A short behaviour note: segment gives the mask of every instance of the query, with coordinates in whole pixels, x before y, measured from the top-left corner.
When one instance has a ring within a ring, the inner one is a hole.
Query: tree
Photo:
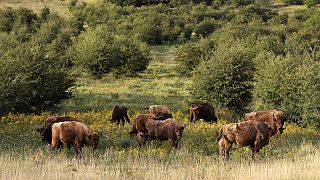
[[[112,33],[108,32],[104,26],[100,26],[87,30],[86,32],[81,34],[74,44],[72,48],[72,52],[71,56],[73,61],[76,65],[85,69],[91,74],[95,76],[100,77],[111,72],[111,71],[124,73],[124,69],[127,75],[134,75],[138,72],[145,70],[150,60],[149,51],[143,43],[133,40],[128,37],[122,38],[115,37]]]
[[[0,108],[3,113],[13,112],[34,113],[38,113],[47,110],[51,110],[59,104],[61,100],[66,99],[71,97],[72,93],[70,89],[74,84],[75,80],[74,77],[69,74],[67,69],[64,67],[64,63],[60,62],[56,59],[51,59],[46,56],[43,46],[34,45],[27,43],[29,44],[23,44],[8,52],[0,58],[0,99],[1,97]]]
[[[240,114],[246,111],[251,101],[252,96],[251,91],[253,87],[253,73],[254,69],[253,58],[253,53],[241,46],[241,42],[233,47],[227,48],[224,46],[220,45],[212,58],[208,61],[203,61],[195,71],[193,77],[193,82],[191,92],[193,98],[199,100],[212,103],[219,107],[226,108],[236,113]]]
[[[320,96],[320,63],[312,58],[310,54],[305,52],[304,54],[289,54],[285,56],[277,56],[270,54],[262,54],[257,57],[261,63],[257,65],[257,71],[255,74],[255,87],[253,91],[253,109],[269,109],[274,108],[282,110],[288,114],[290,122],[294,122],[304,126],[310,125],[320,127],[320,108],[319,104]]]

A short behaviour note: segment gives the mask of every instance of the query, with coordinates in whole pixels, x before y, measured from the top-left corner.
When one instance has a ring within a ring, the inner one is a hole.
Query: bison
[[[140,146],[145,144],[146,139],[151,140],[155,139],[164,140],[171,140],[172,144],[176,149],[178,147],[178,143],[182,136],[183,132],[185,128],[185,125],[182,126],[177,123],[174,119],[170,118],[163,121],[156,120],[148,122],[146,125],[147,131],[147,133],[139,132],[138,135],[138,142]]]
[[[81,122],[73,121],[67,121],[69,122],[64,122],[54,123],[52,126],[52,136],[51,149],[56,149],[54,148],[60,149],[61,143],[59,142],[61,142],[69,147],[72,145],[74,146],[77,156],[81,155],[81,148],[85,146],[84,145],[93,147],[95,150],[98,146],[99,141],[99,137],[98,133],[92,131],[91,129]]]
[[[253,121],[266,122],[271,125],[272,130],[273,128],[274,134],[272,135],[278,134],[282,134],[284,129],[283,127],[286,117],[285,113],[281,111],[275,110],[268,110],[264,111],[260,111],[247,113],[245,115],[245,121]]]
[[[171,112],[169,108],[167,106],[161,105],[152,105],[147,109],[149,109],[149,113],[154,116],[154,119],[159,120],[164,120],[168,118],[172,118],[173,117]]]
[[[130,120],[127,113],[128,108],[124,106],[121,106],[115,105],[113,109],[112,114],[111,122],[117,122],[117,124],[120,124],[120,120],[122,121],[122,125],[124,126],[125,120],[129,123],[130,123]]]
[[[52,141],[52,126],[53,124],[58,122],[73,121],[78,121],[78,120],[72,117],[68,116],[51,116],[53,117],[48,117],[45,121],[40,127],[35,130],[40,133],[42,140],[43,141],[47,142],[49,145]]]
[[[217,122],[217,117],[216,117],[214,109],[212,105],[207,103],[203,103],[199,104],[191,103],[191,106],[189,110],[190,120],[190,122],[194,122],[200,120],[198,119],[202,119],[206,122],[211,122],[209,123],[216,122]]]
[[[259,152],[260,149],[268,144],[273,131],[271,127],[268,123],[264,122],[250,121],[244,121],[246,122],[234,123],[226,124],[222,126],[218,135],[217,140],[219,146],[220,152],[221,155],[227,157],[225,158],[229,158],[229,152],[231,148],[233,143],[235,143],[241,146],[248,146],[251,148],[252,152],[252,158],[254,158],[255,154]]]
[[[135,119],[132,125],[132,127],[130,131],[129,132],[130,135],[132,136],[138,134],[140,132],[147,133],[147,130],[146,125],[149,121],[153,121],[155,120],[153,115],[149,115],[143,114],[145,115],[138,115]]]

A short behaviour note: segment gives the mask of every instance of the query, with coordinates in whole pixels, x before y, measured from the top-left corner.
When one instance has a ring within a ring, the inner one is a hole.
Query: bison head
[[[99,138],[100,138],[99,134],[95,132],[91,132],[88,136],[90,144],[89,142],[89,145],[93,147],[93,149],[97,149],[99,142]]]
[[[44,125],[43,125],[36,129],[36,130],[40,135],[42,139],[42,141],[47,141],[45,142],[51,143],[52,138],[52,134],[51,127],[49,128]]]
[[[278,134],[278,133],[282,134],[284,129],[283,126],[286,118],[285,114],[281,111],[275,111],[273,114],[273,121],[275,122],[277,129],[276,127],[276,132],[274,133]]]
[[[183,126],[179,125],[173,125],[173,126],[175,130],[175,134],[178,140],[180,140],[182,137],[182,135],[186,125],[184,124]]]

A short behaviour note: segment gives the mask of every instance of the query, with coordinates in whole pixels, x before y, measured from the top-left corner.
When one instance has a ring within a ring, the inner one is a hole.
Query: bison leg
[[[252,148],[252,159],[254,159],[254,155],[260,151],[260,149],[261,149],[269,143],[269,139],[265,137],[261,134],[259,133],[257,136],[256,140],[254,144],[251,148]]]
[[[178,140],[177,140],[173,142],[173,146],[176,148],[178,148]]]
[[[194,119],[193,115],[192,111],[191,113],[190,111],[190,122],[193,122],[193,117]]]
[[[125,120],[124,117],[121,117],[122,126],[124,127]]]
[[[130,124],[130,120],[126,112],[124,115],[124,117],[129,124]]]
[[[144,145],[145,145],[145,143],[147,139],[147,135],[142,132],[139,132],[137,135],[138,142],[140,147]]]
[[[76,144],[74,147],[75,153],[77,157],[78,158],[82,158],[81,148],[82,147]]]
[[[223,156],[228,159],[230,155],[230,150],[232,146],[232,143],[229,143],[225,138],[221,138],[219,141],[219,143],[220,155]]]

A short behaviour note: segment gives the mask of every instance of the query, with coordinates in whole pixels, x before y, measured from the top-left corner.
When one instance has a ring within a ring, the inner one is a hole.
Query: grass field
[[[76,159],[72,150],[63,149],[62,153],[56,152],[48,152],[46,144],[42,142],[35,130],[42,123],[44,119],[53,114],[45,113],[38,115],[10,115],[2,117],[0,123],[0,179],[141,179],[317,179],[320,175],[319,171],[320,151],[319,142],[320,136],[316,129],[300,128],[293,124],[285,124],[286,130],[282,136],[273,137],[269,145],[260,152],[255,160],[251,160],[251,151],[247,148],[242,148],[234,146],[231,155],[231,159],[227,161],[219,157],[218,148],[215,139],[219,129],[227,121],[221,118],[217,124],[208,124],[203,122],[193,123],[188,123],[188,118],[186,113],[188,94],[187,89],[191,82],[189,78],[181,78],[174,72],[175,64],[173,60],[176,49],[174,46],[161,46],[152,48],[153,59],[147,71],[134,78],[122,78],[118,79],[107,77],[101,80],[91,80],[84,77],[79,79],[77,92],[73,98],[64,102],[63,106],[56,114],[66,114],[77,118],[83,121],[101,134],[101,141],[99,147],[95,152],[88,148],[83,148],[83,159]],[[183,137],[178,149],[172,149],[170,142],[160,142],[156,141],[147,143],[145,147],[139,148],[136,139],[129,137],[128,132],[131,126],[127,124],[123,128],[109,122],[112,106],[117,103],[124,104],[130,108],[129,112],[131,121],[138,113],[147,113],[143,108],[151,104],[165,104],[173,108],[173,116],[181,123],[187,124]]]

